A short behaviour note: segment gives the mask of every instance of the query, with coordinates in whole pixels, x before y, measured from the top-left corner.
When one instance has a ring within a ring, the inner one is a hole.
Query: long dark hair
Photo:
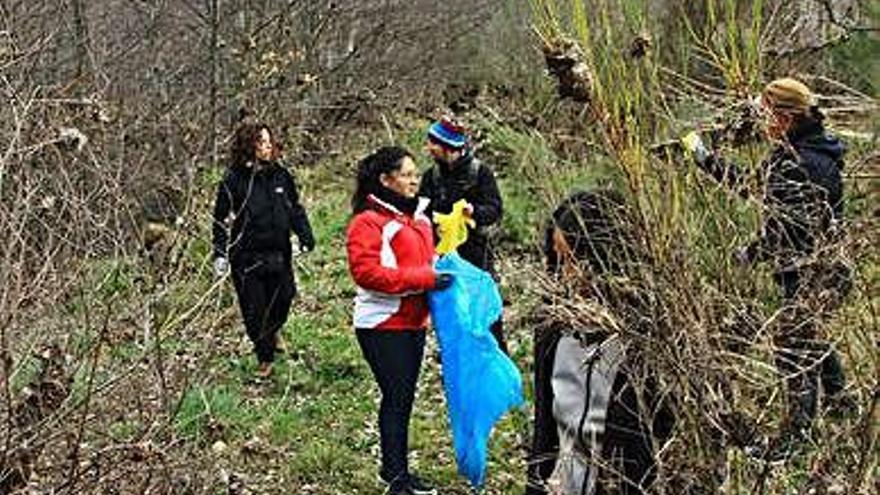
[[[610,274],[622,274],[627,264],[637,260],[633,220],[622,195],[610,189],[600,189],[587,192],[577,192],[564,199],[554,212],[546,228],[544,238],[544,253],[546,258],[548,271],[553,275],[559,271],[563,263],[555,249],[553,239],[554,232],[558,229],[571,249],[574,261],[582,265],[595,275]]]
[[[563,290],[574,290],[576,294],[588,297],[602,304],[622,327],[645,335],[659,323],[654,317],[652,267],[650,256],[640,241],[638,217],[623,195],[611,189],[600,189],[587,192],[578,192],[565,199],[554,212],[545,232],[544,250],[549,274],[557,283],[567,260],[559,257],[566,256],[576,269],[574,273],[583,275],[560,285]],[[557,232],[562,235],[570,250],[568,253],[556,253],[553,236]]]
[[[404,148],[397,146],[386,146],[378,149],[358,162],[355,191],[351,201],[352,210],[354,215],[368,208],[367,197],[372,194],[377,194],[383,186],[380,181],[381,175],[400,170],[404,157],[414,158],[412,154]]]
[[[263,129],[268,131],[272,142],[273,150],[271,159],[274,161],[280,156],[281,147],[277,141],[274,133],[268,125],[259,121],[248,110],[242,110],[239,114],[239,122],[234,135],[231,148],[231,165],[234,167],[242,167],[247,166],[247,163],[255,160],[256,143]]]

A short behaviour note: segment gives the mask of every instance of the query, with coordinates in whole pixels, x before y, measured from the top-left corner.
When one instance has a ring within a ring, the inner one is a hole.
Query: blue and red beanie
[[[435,122],[428,128],[427,136],[430,141],[442,147],[456,151],[464,149],[468,143],[468,136],[465,128],[449,119],[445,117]]]

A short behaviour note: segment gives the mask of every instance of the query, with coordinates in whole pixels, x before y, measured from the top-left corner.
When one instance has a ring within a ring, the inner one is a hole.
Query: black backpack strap
[[[474,189],[478,187],[479,177],[480,170],[483,164],[478,160],[474,158],[470,162],[468,168],[468,176],[466,185],[465,189],[466,193],[470,192]]]
[[[439,200],[437,203],[440,204],[445,203],[448,192],[441,175],[440,168],[440,164],[435,164],[431,169],[432,180],[434,189]]]
[[[474,158],[468,164],[467,176],[463,191],[466,196],[479,186],[479,174],[483,164],[478,160]],[[433,184],[441,203],[448,203],[449,192],[442,177],[439,165],[434,165],[431,170]]]

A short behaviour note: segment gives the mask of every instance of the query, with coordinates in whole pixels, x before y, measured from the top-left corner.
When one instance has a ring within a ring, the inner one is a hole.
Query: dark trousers
[[[461,257],[475,266],[489,273],[498,284],[500,278],[494,267],[494,260],[487,240],[481,234],[473,235],[473,232],[466,242],[458,248],[458,252]],[[509,352],[503,330],[503,317],[499,317],[490,327],[490,331],[502,352],[509,356]]]
[[[279,266],[264,262],[257,258],[252,257],[233,261],[232,277],[247,334],[253,344],[258,360],[262,363],[273,363],[277,334],[287,319],[293,298],[296,292],[292,269],[289,262],[283,261]]]
[[[408,475],[408,429],[415,393],[417,381],[423,357],[425,341],[425,332],[421,330],[403,331],[386,331],[370,329],[356,329],[357,338],[364,356],[370,367],[381,392],[381,400],[379,412],[379,422],[381,453],[381,477],[392,484],[392,490],[402,487]]]
[[[818,324],[823,312],[830,311],[834,307],[817,307],[809,302],[811,292],[822,290],[839,290],[835,287],[814,287],[806,282],[803,275],[797,271],[776,273],[775,278],[782,292],[783,300],[779,330],[775,338],[777,368],[785,377],[789,405],[788,422],[790,429],[801,430],[808,429],[817,412],[818,396],[820,384],[826,395],[833,396],[845,388],[844,370],[838,354],[828,342],[819,339]],[[834,279],[814,277],[823,282]]]

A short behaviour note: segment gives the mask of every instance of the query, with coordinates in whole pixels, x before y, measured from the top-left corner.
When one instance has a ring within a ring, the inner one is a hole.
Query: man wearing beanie
[[[845,380],[839,356],[828,342],[820,339],[819,325],[842,300],[851,287],[851,272],[840,253],[841,221],[843,210],[842,179],[844,145],[824,128],[822,114],[810,89],[800,81],[784,77],[767,84],[760,97],[765,120],[766,137],[776,145],[759,169],[764,185],[762,204],[764,225],[756,240],[737,253],[737,261],[745,266],[765,261],[773,264],[774,277],[783,298],[774,337],[776,366],[787,387],[788,411],[780,436],[751,451],[768,460],[783,460],[808,438],[817,409],[820,384],[833,412],[851,409],[854,401],[844,392]],[[740,169],[724,160],[703,144],[698,134],[692,132],[681,140],[699,167],[720,182],[744,196],[748,196],[748,179]]]
[[[467,241],[458,248],[458,253],[466,260],[496,277],[492,249],[486,231],[488,227],[499,222],[502,215],[502,201],[494,174],[490,167],[475,158],[468,133],[463,127],[449,118],[444,118],[431,124],[427,132],[426,148],[436,163],[423,175],[418,196],[430,198],[432,211],[443,213],[451,213],[453,204],[463,199],[468,203],[465,211],[476,223],[476,228],[469,228]],[[502,323],[501,318],[490,328],[501,350],[508,352],[503,334]]]

